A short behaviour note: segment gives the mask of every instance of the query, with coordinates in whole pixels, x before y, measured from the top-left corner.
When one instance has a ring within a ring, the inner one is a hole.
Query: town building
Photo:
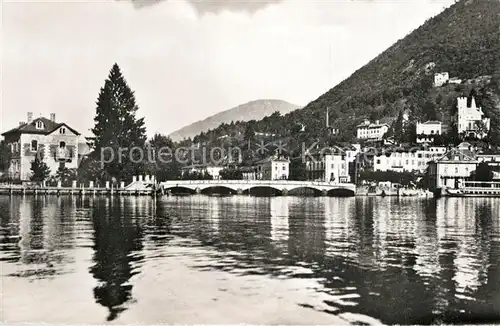
[[[496,166],[500,166],[500,153],[481,153],[477,155],[477,159],[479,163],[486,162],[490,165]]]
[[[467,104],[467,97],[458,97],[457,100],[457,117],[456,115],[458,133],[470,137],[475,137],[479,139],[485,138],[490,129],[490,119],[486,117],[481,108],[476,106],[476,102],[473,96],[469,107]]]
[[[11,179],[25,181],[29,180],[32,174],[31,167],[37,154],[49,168],[53,176],[60,167],[71,169],[76,169],[78,166],[78,146],[80,137],[80,133],[66,124],[56,122],[56,117],[54,113],[50,114],[50,119],[43,117],[33,118],[33,113],[28,111],[27,122],[20,122],[18,127],[12,129],[2,134],[6,143],[10,148],[11,154],[10,165],[8,173]]]
[[[376,140],[382,140],[383,136],[386,134],[389,129],[389,125],[385,123],[381,123],[377,120],[375,123],[371,123],[369,120],[365,120],[363,123],[357,126],[357,139]]]
[[[442,135],[443,131],[443,129],[442,122],[438,121],[427,121],[423,123],[417,123],[416,126],[417,143],[429,143],[433,142],[435,136],[438,135]]]
[[[258,172],[258,167],[254,166],[244,166],[246,167],[241,167],[240,170],[242,174],[242,179],[245,180],[257,180],[258,175],[257,170]]]
[[[375,171],[414,172],[425,172],[430,161],[437,159],[446,153],[446,147],[434,146],[430,147],[411,150],[407,149],[384,150],[374,156],[374,164],[373,168]]]
[[[333,147],[310,153],[306,154],[306,177],[308,180],[333,182],[340,183],[346,183],[350,182],[349,167],[349,162],[347,158],[346,151],[338,147]],[[356,161],[356,156],[353,154],[352,161]]]
[[[206,164],[193,164],[195,165],[186,166],[182,168],[182,175],[192,174],[205,175],[209,175],[213,178],[211,179],[217,180],[221,178],[219,173],[225,168],[222,166]]]
[[[447,72],[443,72],[439,73],[435,73],[434,78],[434,87],[440,87],[448,82],[450,78],[449,77],[449,73]]]
[[[460,183],[470,180],[471,176],[471,173],[475,171],[479,162],[477,159],[476,153],[471,149],[471,145],[468,143],[461,143],[458,147],[450,149],[441,157],[430,162],[427,171],[431,190],[443,188],[449,188],[456,189]]]
[[[276,155],[267,158],[256,163],[257,167],[257,179],[266,180],[287,180],[289,176],[289,171],[290,159],[286,158]]]

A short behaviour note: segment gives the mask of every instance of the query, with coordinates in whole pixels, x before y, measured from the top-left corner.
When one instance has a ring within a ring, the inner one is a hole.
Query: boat
[[[466,181],[461,183],[458,188],[444,188],[444,196],[451,197],[500,197],[500,182],[493,182],[471,181]]]

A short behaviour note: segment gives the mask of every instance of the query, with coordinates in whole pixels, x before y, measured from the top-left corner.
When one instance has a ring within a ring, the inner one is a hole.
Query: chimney
[[[327,107],[326,110],[326,126],[328,129],[329,125],[329,107]]]
[[[33,112],[28,112],[27,115],[27,123],[29,123],[33,121]]]
[[[56,122],[55,117],[56,119],[55,113],[50,113],[50,120],[54,122]]]
[[[380,123],[380,121],[378,120],[376,120],[376,125],[379,125]]]

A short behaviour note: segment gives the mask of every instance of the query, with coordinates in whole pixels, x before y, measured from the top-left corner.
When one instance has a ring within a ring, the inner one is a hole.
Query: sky
[[[303,106],[340,82],[395,42],[452,4],[455,0],[274,0],[270,1],[141,0],[137,1],[125,0],[50,0],[1,0],[1,95],[0,131],[6,131],[26,120],[27,112],[33,112],[35,117],[56,114],[58,122],[65,122],[85,135],[90,137],[95,113],[95,101],[113,64],[118,63],[130,87],[134,90],[139,108],[138,117],[145,117],[148,135],[158,132],[168,134],[190,123],[250,101],[260,99],[279,99]]]

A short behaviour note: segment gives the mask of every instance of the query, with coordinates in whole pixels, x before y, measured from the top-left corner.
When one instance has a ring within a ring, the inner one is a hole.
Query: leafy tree
[[[243,174],[241,170],[234,168],[226,168],[222,170],[221,170],[219,174],[222,180],[242,180],[243,178]]]
[[[396,120],[394,122],[392,126],[391,131],[388,135],[392,135],[396,141],[403,141],[404,137],[404,124],[403,113],[401,110]]]
[[[42,182],[46,180],[50,175],[51,172],[50,169],[43,160],[43,157],[40,155],[36,155],[34,160],[32,161],[31,168],[32,174],[30,178],[31,181]]]
[[[178,158],[176,158],[176,148],[173,141],[169,137],[156,133],[149,143],[154,153],[151,157],[155,160],[152,164],[152,171],[155,175],[157,180],[161,181],[170,180],[175,180],[180,178],[181,174],[180,164]]]
[[[302,158],[300,157],[301,158],[296,158],[291,160],[290,165],[289,180],[303,181],[307,179],[305,164],[302,162]]]
[[[244,139],[247,141],[253,141],[255,136],[255,129],[254,123],[248,123],[245,130],[244,135]],[[250,122],[255,122],[254,120]]]
[[[132,148],[137,147],[141,149],[144,156],[144,147],[146,140],[146,132],[144,118],[136,119],[136,112],[139,110],[135,100],[134,92],[131,90],[121,72],[119,66],[115,63],[110,71],[109,75],[100,91],[97,102],[96,113],[94,120],[96,124],[92,130],[94,134],[95,138],[92,144],[94,148],[94,154],[100,157],[93,157],[102,160],[104,169],[109,176],[124,179],[143,172],[144,160],[141,160],[141,152],[138,150],[131,151]],[[120,149],[127,149],[121,153]]]
[[[186,172],[182,174],[181,179],[184,180],[212,180],[213,178],[213,176],[206,172],[200,172],[195,171],[191,172]]]
[[[111,178],[106,171],[102,169],[100,161],[91,156],[83,160],[77,170],[77,180],[82,183],[87,184],[91,181],[98,183],[111,180]]]
[[[436,120],[438,119],[438,115],[437,110],[435,104],[428,100],[427,100],[422,107],[422,109],[425,120]]]
[[[77,179],[77,173],[76,169],[70,169],[66,167],[62,166],[60,166],[55,175],[57,180],[61,181],[62,186],[68,187],[72,185],[72,181]]]
[[[475,174],[475,180],[478,181],[484,181],[488,182],[493,180],[493,174],[494,176],[493,170],[491,166],[489,166],[487,162],[481,162],[476,169]]]
[[[9,146],[2,140],[0,143],[0,171],[4,171],[8,170],[10,164],[10,160],[11,152]]]

